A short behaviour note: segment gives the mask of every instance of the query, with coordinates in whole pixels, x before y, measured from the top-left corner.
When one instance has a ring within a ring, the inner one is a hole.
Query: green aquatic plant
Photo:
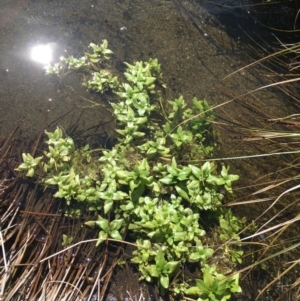
[[[97,226],[101,229],[98,236],[98,241],[96,245],[99,245],[108,238],[112,238],[117,240],[121,240],[123,238],[122,237],[119,231],[120,229],[123,225],[123,219],[116,219],[112,221],[105,219],[100,216],[98,216],[98,220],[96,221],[90,221],[85,223],[86,226],[92,227]]]
[[[23,154],[24,163],[16,170],[27,171],[28,176],[38,176],[38,180],[46,187],[56,187],[55,197],[65,199],[68,206],[67,215],[84,210],[95,211],[98,216],[97,220],[84,222],[86,226],[99,229],[97,246],[110,239],[117,240],[127,239],[135,241],[137,248],[133,251],[131,261],[139,267],[140,278],[157,283],[163,295],[167,289],[171,293],[180,295],[193,294],[199,296],[218,296],[220,300],[239,290],[238,276],[228,278],[215,267],[209,265],[208,260],[214,256],[217,248],[206,244],[207,228],[216,224],[214,219],[203,224],[201,217],[212,211],[218,222],[219,241],[224,242],[229,239],[236,242],[240,241],[238,233],[242,224],[223,204],[226,191],[232,194],[232,184],[239,177],[228,173],[229,168],[225,166],[221,168],[209,161],[200,164],[213,149],[207,138],[211,133],[211,122],[214,117],[208,103],[194,98],[191,108],[182,97],[164,103],[157,83],[161,78],[160,66],[155,58],[146,62],[138,62],[132,65],[128,63],[124,75],[127,81],[121,84],[116,77],[110,76],[116,84],[101,86],[86,85],[89,89],[104,93],[109,89],[115,94],[116,98],[110,102],[116,122],[118,141],[111,149],[91,150],[88,145],[78,149],[71,137],[64,137],[62,130],[58,128],[53,132],[46,132],[48,148],[44,152],[44,156],[35,158]],[[101,72],[102,65],[112,52],[108,50],[106,41],[101,45],[91,45],[93,54],[85,54],[81,68],[95,80],[95,72]],[[190,288],[183,266],[195,264],[202,268],[203,275],[202,286],[198,290]],[[226,245],[229,267],[240,261],[241,251],[235,249],[230,245]],[[65,59],[60,62],[63,67],[53,70],[54,74],[70,65],[71,59]],[[69,244],[68,238],[64,236],[63,244]],[[87,77],[84,82],[92,83]],[[52,70],[49,66],[47,73]]]
[[[197,296],[199,301],[223,301],[227,300],[231,298],[232,293],[241,292],[241,289],[238,283],[239,281],[239,275],[237,274],[233,276],[229,277],[224,277],[224,275],[217,272],[215,266],[211,266],[205,265],[202,269],[203,275],[203,279],[196,279],[196,286],[191,287],[186,290],[186,294],[189,295]]]
[[[29,177],[33,177],[35,173],[35,169],[39,164],[41,161],[43,157],[42,156],[34,158],[28,153],[22,153],[22,155],[23,163],[19,166],[17,170],[20,171],[27,171],[26,176]]]
[[[63,234],[62,237],[62,245],[63,247],[67,247],[71,245],[73,241],[73,237],[69,236],[68,236],[65,234]]]

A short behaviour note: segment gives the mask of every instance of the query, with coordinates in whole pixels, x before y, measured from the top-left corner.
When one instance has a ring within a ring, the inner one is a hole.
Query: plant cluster
[[[157,282],[162,294],[168,289],[172,294],[196,296],[199,300],[227,300],[233,292],[241,291],[238,282],[238,273],[234,276],[225,275],[220,272],[217,264],[209,263],[208,259],[213,257],[218,248],[205,244],[207,234],[204,228],[203,218],[211,213],[214,218],[213,224],[217,223],[218,242],[224,242],[229,239],[239,242],[238,232],[241,227],[241,221],[236,218],[229,209],[222,207],[224,196],[223,189],[232,194],[232,183],[238,179],[237,175],[231,175],[224,164],[219,172],[215,163],[194,164],[190,162],[201,162],[214,148],[208,144],[207,138],[211,131],[211,122],[214,116],[207,102],[194,98],[190,109],[183,97],[163,103],[158,86],[162,87],[160,65],[156,59],[151,59],[147,62],[138,62],[133,65],[128,64],[125,74],[126,82],[122,83],[103,69],[99,70],[104,61],[111,53],[105,40],[101,46],[91,44],[92,53],[77,61],[73,58],[63,59],[59,64],[65,64],[71,68],[92,68],[91,79],[87,79],[84,83],[88,88],[102,93],[109,89],[116,94],[116,101],[110,103],[116,120],[116,130],[118,134],[118,143],[110,149],[90,150],[88,146],[77,149],[71,137],[64,137],[62,130],[58,128],[53,132],[46,132],[48,148],[41,157],[34,158],[28,154],[23,154],[23,163],[18,167],[18,171],[26,171],[29,177],[37,176],[44,185],[56,187],[55,197],[66,199],[67,203],[74,211],[82,210],[97,211],[98,219],[84,224],[99,229],[97,246],[109,238],[117,240],[128,239],[136,241],[136,249],[133,253],[132,262],[138,265],[142,279]],[[234,244],[227,245],[223,255],[227,259],[227,264],[232,267],[235,263],[241,261],[242,252],[234,249]],[[192,286],[191,282],[184,274],[184,268],[196,263],[202,270],[201,279],[196,280],[196,286]],[[47,67],[47,73],[60,74],[61,66]],[[65,236],[64,244],[70,243]]]

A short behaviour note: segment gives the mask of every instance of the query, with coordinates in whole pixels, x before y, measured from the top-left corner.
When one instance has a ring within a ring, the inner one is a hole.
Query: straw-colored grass
[[[95,233],[87,227],[82,227],[83,222],[94,218],[90,216],[82,216],[78,218],[66,217],[63,212],[64,204],[63,200],[54,199],[52,190],[43,190],[38,183],[21,178],[14,170],[21,161],[20,154],[25,151],[34,154],[42,145],[42,133],[25,144],[21,141],[19,130],[15,130],[6,140],[0,142],[0,237],[1,247],[0,268],[0,301],[8,300],[19,301],[24,300],[71,301],[106,300],[113,301],[127,298],[127,300],[144,300],[149,299],[147,290],[144,286],[142,294],[137,279],[127,262],[122,269],[122,274],[124,279],[118,282],[124,284],[112,289],[113,278],[119,259],[123,257],[126,251],[130,254],[130,250],[118,242],[110,242],[99,248],[95,248]],[[62,246],[62,238],[63,234],[73,238],[72,245],[66,247]]]

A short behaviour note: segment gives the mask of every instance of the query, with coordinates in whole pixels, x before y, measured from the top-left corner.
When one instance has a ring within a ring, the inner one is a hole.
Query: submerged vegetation
[[[147,62],[138,62],[133,65],[126,63],[127,68],[124,74],[125,81],[121,81],[104,67],[112,52],[109,48],[105,39],[101,45],[90,44],[91,52],[78,59],[71,57],[62,59],[59,63],[47,67],[46,73],[62,77],[66,76],[65,70],[79,70],[83,76],[83,84],[89,90],[101,93],[112,92],[115,96],[108,104],[116,121],[117,142],[111,149],[92,149],[87,145],[78,148],[71,137],[65,136],[59,126],[54,132],[47,132],[46,149],[41,157],[23,153],[23,162],[16,170],[26,172],[27,177],[33,177],[46,188],[55,188],[54,197],[66,200],[64,214],[72,219],[81,216],[88,212],[95,212],[95,219],[85,222],[86,226],[97,229],[98,235],[96,246],[100,248],[111,241],[134,244],[135,248],[131,255],[131,262],[139,267],[140,278],[157,285],[161,296],[170,294],[177,298],[190,296],[199,300],[228,300],[233,292],[241,292],[238,273],[232,273],[236,264],[242,261],[239,232],[243,225],[243,221],[234,216],[229,208],[223,206],[226,194],[232,194],[232,184],[239,177],[229,173],[229,167],[224,165],[220,166],[205,160],[213,150],[211,135],[211,123],[214,118],[211,108],[205,100],[193,99],[190,107],[181,95],[178,99],[167,101],[163,100],[161,90],[165,88],[161,76],[160,65],[156,59],[151,59]],[[63,248],[75,242],[71,236],[63,235]],[[197,272],[192,275],[191,271],[196,268]]]

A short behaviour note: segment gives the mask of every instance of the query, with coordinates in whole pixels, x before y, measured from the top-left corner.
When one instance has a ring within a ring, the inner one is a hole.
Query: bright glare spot
[[[35,61],[46,65],[50,63],[52,59],[52,50],[50,46],[51,45],[39,45],[34,47],[33,47],[31,51],[31,59]]]

